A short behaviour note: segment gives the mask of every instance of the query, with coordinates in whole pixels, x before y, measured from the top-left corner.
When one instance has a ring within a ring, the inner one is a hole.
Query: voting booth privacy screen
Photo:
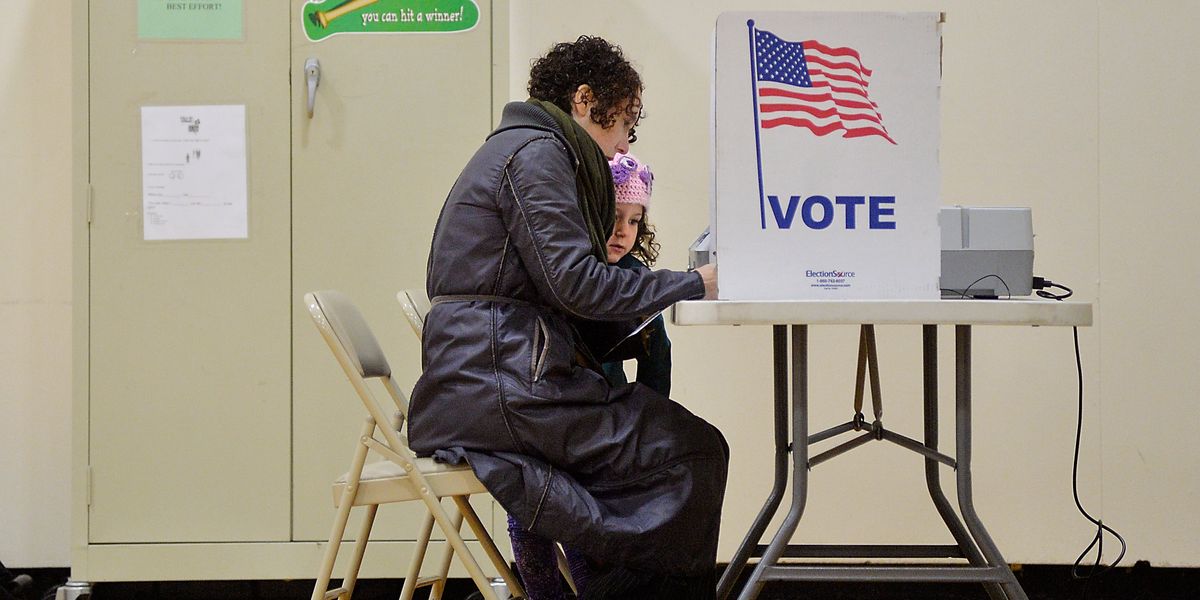
[[[938,227],[940,173],[939,162],[940,15],[936,13],[860,13],[738,12],[719,15],[715,36],[714,143],[714,192],[710,208],[722,300],[830,299],[937,299],[940,239]]]

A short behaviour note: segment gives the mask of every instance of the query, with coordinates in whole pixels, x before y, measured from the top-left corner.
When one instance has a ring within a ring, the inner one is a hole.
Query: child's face
[[[613,232],[607,242],[607,259],[610,264],[616,263],[630,251],[636,242],[638,227],[644,216],[644,207],[638,204],[616,203],[616,217]]]

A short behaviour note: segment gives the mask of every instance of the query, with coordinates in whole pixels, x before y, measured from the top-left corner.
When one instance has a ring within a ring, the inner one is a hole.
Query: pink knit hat
[[[653,185],[653,175],[649,167],[630,154],[617,153],[609,162],[615,188],[616,203],[638,204],[648,209],[648,206]]]

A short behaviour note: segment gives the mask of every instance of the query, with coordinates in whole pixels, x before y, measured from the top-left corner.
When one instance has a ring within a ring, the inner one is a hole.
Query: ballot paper
[[[143,240],[236,239],[248,237],[247,176],[245,105],[209,105],[205,106],[145,106],[141,107],[143,198]]]
[[[639,324],[619,341],[606,351],[603,356],[608,356],[629,340],[640,334],[640,332],[658,318],[666,309],[665,308],[652,314]]]

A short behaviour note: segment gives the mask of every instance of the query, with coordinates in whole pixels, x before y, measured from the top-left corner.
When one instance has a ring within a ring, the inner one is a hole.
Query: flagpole
[[[761,147],[759,136],[759,122],[757,85],[758,81],[756,67],[756,52],[754,19],[747,20],[749,41],[752,96],[754,111],[754,126],[756,150],[756,158],[760,204],[760,220],[761,228],[765,231],[765,204],[762,172]]]

